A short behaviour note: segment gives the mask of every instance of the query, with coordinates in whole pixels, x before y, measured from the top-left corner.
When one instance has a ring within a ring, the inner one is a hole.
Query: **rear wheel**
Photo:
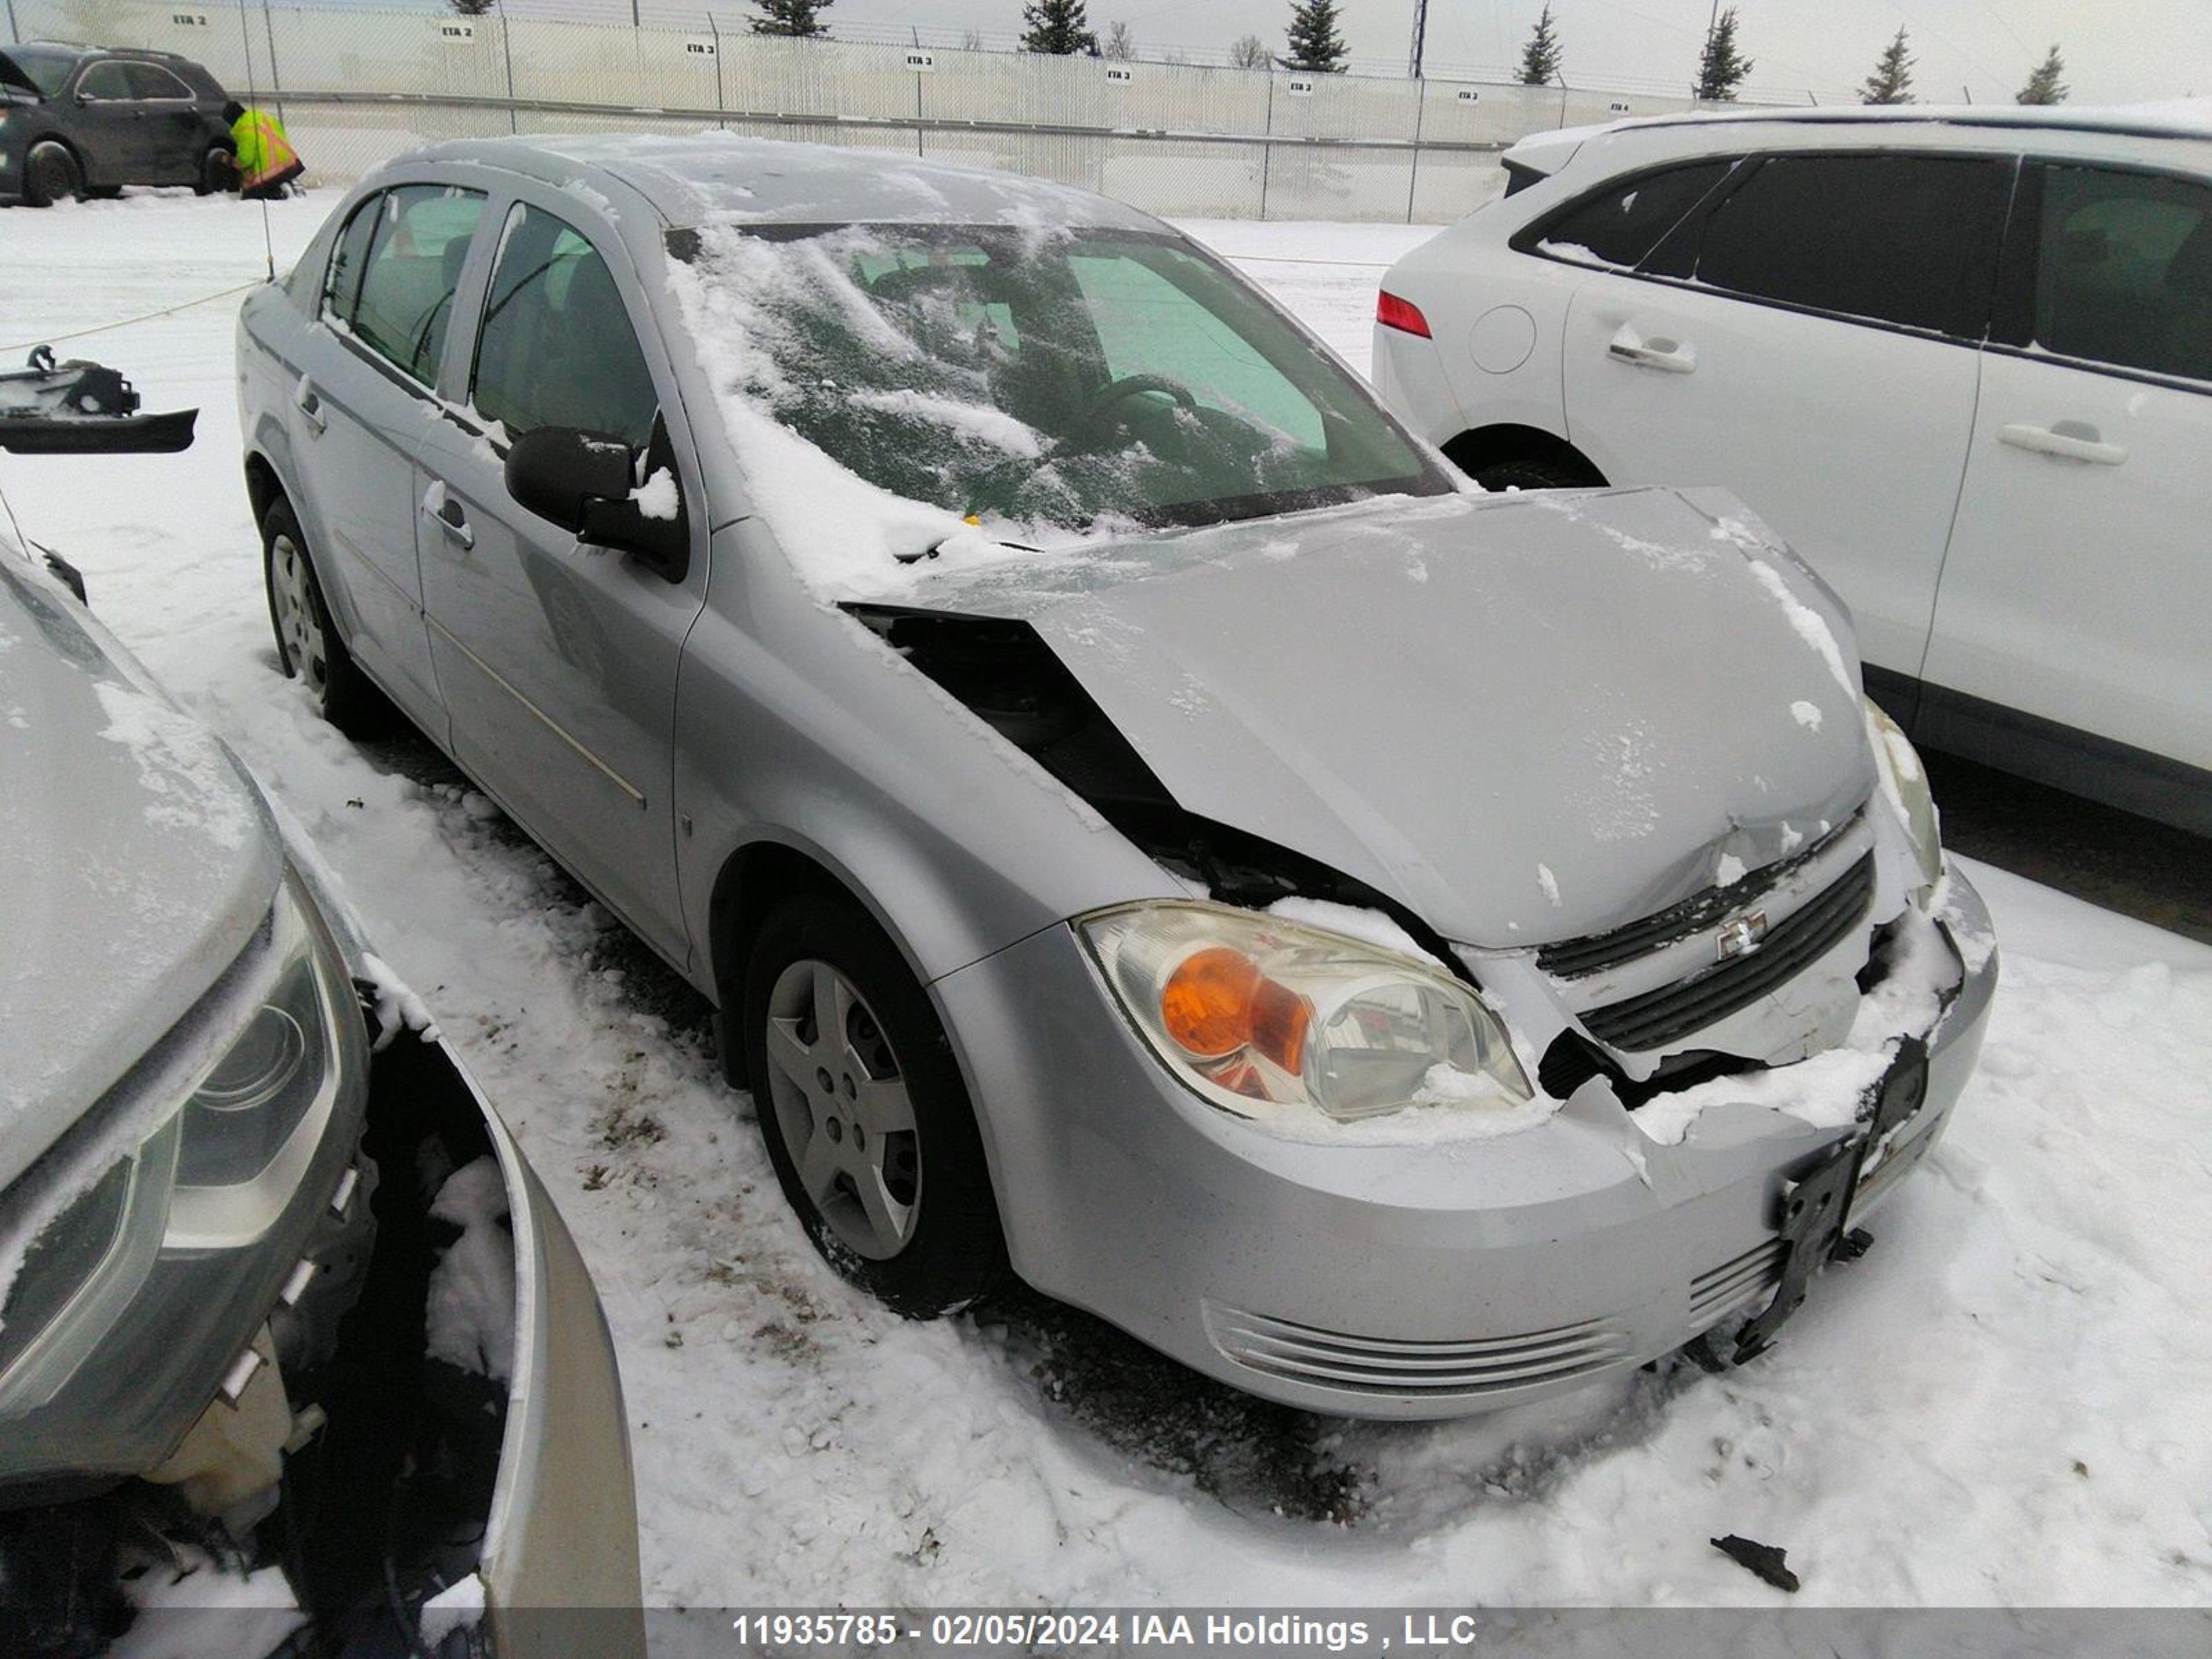
[[[25,201],[32,206],[46,206],[63,200],[75,199],[84,192],[84,179],[76,157],[65,143],[50,139],[33,144],[26,158],[24,171]]]
[[[226,146],[211,144],[202,156],[193,187],[196,194],[203,196],[222,193],[230,189],[237,176],[231,164],[231,152]]]
[[[367,735],[380,726],[389,705],[359,668],[336,629],[303,534],[290,505],[281,498],[272,503],[264,520],[264,574],[280,664],[287,676],[302,680],[322,717],[348,735]]]
[[[933,1318],[985,1297],[1008,1273],[1003,1237],[980,1134],[960,1071],[928,997],[893,944],[862,908],[844,897],[801,894],[784,902],[759,928],[744,976],[743,1022],[757,1119],[779,1182],[817,1249],[842,1274],[908,1317]]]
[[[1559,462],[1537,459],[1514,459],[1494,462],[1474,468],[1471,475],[1485,489],[1493,491],[1559,489],[1592,487],[1603,482],[1587,473]]]

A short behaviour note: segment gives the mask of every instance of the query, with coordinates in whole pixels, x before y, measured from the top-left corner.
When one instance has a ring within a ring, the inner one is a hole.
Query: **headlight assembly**
[[[1866,725],[1883,793],[1901,822],[1914,848],[1923,881],[1913,896],[1923,906],[1944,870],[1939,817],[1919,756],[1903,730],[1869,698],[1864,702]]]
[[[1246,1118],[1342,1123],[1375,1117],[1415,1104],[1473,1110],[1524,1105],[1533,1094],[1501,1023],[1467,985],[1432,964],[1352,938],[1228,906],[1161,902],[1100,913],[1076,924],[1115,999],[1158,1057],[1184,1085],[1221,1109]]]
[[[145,1123],[125,1155],[86,1174],[58,1173],[41,1197],[17,1190],[1,1196],[0,1250],[0,1478],[14,1473],[12,1450],[35,1450],[37,1413],[89,1363],[125,1364],[132,1329],[143,1323],[133,1308],[166,1264],[185,1258],[248,1260],[294,1203],[342,1100],[354,1102],[367,1087],[366,1041],[342,957],[297,877],[287,870],[262,936],[210,1003],[237,1024],[209,1045],[190,1028],[217,1018],[204,1005],[177,1033],[207,1059],[195,1071],[142,1085],[160,1091],[150,1113],[133,1106],[127,1120]],[[210,1306],[195,1311],[219,1330],[225,1309]]]

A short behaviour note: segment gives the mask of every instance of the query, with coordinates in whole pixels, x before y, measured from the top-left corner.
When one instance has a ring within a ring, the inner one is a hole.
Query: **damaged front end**
[[[211,1302],[201,1291],[220,1249],[188,1185],[173,1185],[144,1278],[116,1289],[112,1249],[72,1289],[57,1285],[58,1257],[34,1247],[7,1299],[14,1361],[93,1296],[118,1301],[106,1335],[46,1393],[44,1407],[8,1424],[9,1480],[0,1487],[0,1650],[41,1658],[100,1655],[121,1640],[188,1653],[641,1654],[633,1488],[613,1355],[589,1279],[556,1214],[504,1129],[434,1028],[399,1024],[390,985],[344,981],[327,1121],[284,1220],[241,1251],[242,1300]],[[120,1213],[160,1197],[159,1146],[126,1161]]]

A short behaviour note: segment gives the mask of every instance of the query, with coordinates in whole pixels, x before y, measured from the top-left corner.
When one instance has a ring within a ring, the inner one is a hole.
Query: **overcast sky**
[[[2052,43],[2060,45],[2075,102],[2114,102],[2212,94],[2212,0],[1739,0],[1741,46],[1754,61],[1752,88],[1814,94],[1824,102],[1850,96],[1900,24],[1917,57],[1914,87],[1923,101],[2009,100]],[[1711,0],[1553,0],[1553,12],[1565,44],[1566,77],[1651,89],[1687,85],[1706,27]],[[1242,33],[1260,33],[1279,49],[1291,0],[1088,0],[1094,27],[1126,20],[1145,57],[1183,46],[1217,53]],[[1431,0],[1428,59],[1433,66],[1470,70],[1515,62],[1541,0]],[[1020,0],[836,0],[829,20],[855,33],[918,25],[928,38],[970,27],[999,36],[1019,31]],[[1403,66],[1408,54],[1414,0],[1341,0],[1348,42],[1362,69]]]

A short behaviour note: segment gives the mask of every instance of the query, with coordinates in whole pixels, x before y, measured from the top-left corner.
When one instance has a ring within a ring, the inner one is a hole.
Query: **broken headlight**
[[[1117,1001],[1169,1070],[1212,1104],[1240,1116],[1278,1121],[1304,1115],[1336,1123],[1374,1117],[1413,1105],[1447,1105],[1473,1110],[1522,1105],[1532,1092],[1500,1020],[1468,987],[1435,964],[1364,940],[1248,910],[1199,903],[1158,903],[1098,913],[1076,924]]]
[[[89,1363],[112,1365],[130,1353],[155,1281],[180,1260],[198,1259],[220,1278],[219,1258],[244,1263],[293,1205],[339,1103],[366,1089],[365,1041],[342,957],[296,876],[287,871],[262,933],[227,984],[209,998],[236,1024],[209,1042],[191,1028],[215,1018],[204,1006],[172,1037],[208,1058],[167,1085],[123,1118],[128,1151],[85,1153],[77,1170],[58,1170],[40,1193],[9,1192],[0,1212],[0,1479],[18,1473],[14,1452],[40,1453],[39,1415]],[[219,1330],[222,1309],[197,1310]],[[112,1149],[114,1128],[99,1136]],[[252,1309],[246,1329],[266,1310]]]
[[[1882,792],[1903,826],[1913,847],[1923,880],[1914,891],[1915,901],[1923,904],[1945,869],[1939,817],[1918,753],[1900,727],[1869,698],[1863,702],[1867,727]]]

